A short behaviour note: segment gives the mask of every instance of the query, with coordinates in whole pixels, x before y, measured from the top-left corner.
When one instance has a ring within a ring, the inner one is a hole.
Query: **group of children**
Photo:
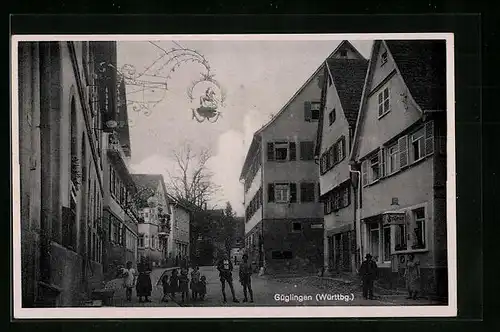
[[[195,266],[191,273],[191,281],[188,276],[189,273],[187,268],[182,268],[179,275],[177,269],[172,270],[170,278],[166,272],[160,279],[163,289],[163,295],[162,302],[168,302],[167,297],[169,294],[172,298],[176,298],[176,293],[181,293],[181,300],[184,302],[189,300],[189,289],[191,289],[191,300],[195,301],[199,299],[204,300],[207,291],[206,286],[207,286],[206,277],[200,275],[199,267]]]

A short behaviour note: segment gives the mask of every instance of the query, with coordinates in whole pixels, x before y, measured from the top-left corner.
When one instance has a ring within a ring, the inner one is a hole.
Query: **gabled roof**
[[[310,83],[325,67],[325,60],[321,64],[306,81],[295,93],[281,109],[272,119],[261,128],[254,134],[251,146],[259,140],[261,133],[273,123],[281,114],[285,112],[288,107],[296,98]],[[356,55],[364,59],[364,58],[350,42],[344,39],[327,58],[328,59],[334,57],[337,52],[344,48],[348,48],[352,50],[356,53]],[[251,147],[247,153],[240,177],[241,180],[244,176],[244,175],[248,169],[251,161]]]
[[[446,42],[443,40],[387,40],[385,42],[412,96],[422,110],[446,110]]]
[[[431,110],[446,110],[446,42],[442,40],[376,40],[372,46],[371,54],[362,94],[353,142],[353,146],[350,156],[351,161],[355,161],[360,132],[360,125],[364,118],[366,100],[369,94],[368,85],[371,85],[371,79],[380,49],[380,45],[384,44],[395,62],[396,69],[403,79],[412,97],[417,104],[420,111]]]
[[[154,191],[156,191],[158,186],[158,182],[160,181],[166,198],[168,198],[168,194],[166,188],[164,180],[163,175],[159,174],[131,174],[131,176],[134,181],[139,187],[148,188]]]
[[[345,117],[350,127],[354,128],[356,124],[363,87],[364,82],[368,65],[368,60],[364,59],[328,59],[325,74],[330,76],[337,92]],[[325,78],[323,83],[322,90],[320,110],[320,116],[318,124],[317,138],[317,142],[315,150],[315,154],[319,156],[323,131],[324,111],[329,80]]]

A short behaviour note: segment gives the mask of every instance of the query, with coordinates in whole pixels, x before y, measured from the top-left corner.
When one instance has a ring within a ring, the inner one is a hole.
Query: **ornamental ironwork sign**
[[[177,47],[169,49],[161,47],[158,43],[149,41],[148,43],[161,50],[161,55],[143,70],[138,70],[133,64],[125,64],[119,67],[109,63],[103,62],[97,64],[98,71],[102,74],[111,71],[116,71],[118,85],[122,84],[126,85],[126,99],[119,98],[117,107],[122,107],[125,102],[127,108],[147,116],[151,115],[154,108],[166,99],[169,88],[169,83],[177,69],[186,64],[193,64],[201,66],[201,78],[192,82],[188,89],[188,96],[191,103],[196,99],[192,95],[203,85],[205,89],[202,94],[200,90],[199,106],[192,109],[192,118],[200,122],[208,121],[215,122],[221,115],[219,109],[224,106],[225,94],[219,83],[215,80],[208,61],[200,52],[184,47],[173,41]]]

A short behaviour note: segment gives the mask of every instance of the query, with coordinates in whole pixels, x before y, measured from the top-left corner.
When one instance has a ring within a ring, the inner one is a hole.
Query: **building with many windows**
[[[343,41],[337,48],[332,57],[326,61],[324,73],[318,130],[315,154],[319,160],[320,178],[320,193],[324,208],[324,265],[326,271],[335,272],[355,272],[357,267],[356,252],[355,219],[355,187],[351,182],[352,174],[348,165],[350,150],[352,144],[363,86],[367,68],[368,62],[348,41]],[[346,56],[341,56],[344,51]]]
[[[319,195],[319,171],[314,159],[314,149],[320,112],[321,87],[318,83],[324,67],[323,63],[310,77],[272,120],[255,133],[245,160],[240,177],[244,184],[245,226],[245,247],[250,259],[260,266],[264,266],[267,273],[276,273],[316,271],[323,265],[323,211]]]
[[[169,241],[171,236],[171,207],[170,200],[167,194],[163,176],[160,174],[133,174],[133,179],[136,184],[141,197],[140,202],[136,202],[139,209],[140,217],[138,228],[138,251],[139,255],[148,258],[152,266],[159,266],[165,263],[168,256]]]
[[[170,258],[178,261],[182,259],[188,259],[190,255],[190,233],[191,211],[188,207],[172,197],[170,197],[170,210],[172,225],[171,233],[169,237],[168,256]]]
[[[371,253],[378,264],[381,272],[380,280],[394,287],[405,284],[402,275],[408,254],[414,254],[421,264],[423,292],[447,296],[446,177],[446,45],[444,41],[435,40],[385,41],[379,40],[374,42],[360,107],[350,160],[353,166],[361,173],[360,186],[361,203],[358,207],[357,219],[360,230],[361,255]]]
[[[21,225],[22,307],[47,307],[80,305],[83,301],[89,299],[92,291],[101,287],[103,278],[103,264],[102,260],[103,238],[102,207],[104,203],[103,155],[102,132],[108,130],[104,125],[109,115],[100,102],[110,97],[116,89],[107,90],[108,77],[96,68],[103,57],[112,59],[117,45],[113,42],[20,42],[18,46],[19,120],[19,148],[21,211],[20,221]]]

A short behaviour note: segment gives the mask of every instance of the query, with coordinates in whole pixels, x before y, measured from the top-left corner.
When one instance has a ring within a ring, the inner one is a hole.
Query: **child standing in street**
[[[181,273],[179,277],[179,291],[181,292],[182,302],[190,300],[189,299],[189,284],[188,271],[184,266],[181,270]]]
[[[175,299],[176,293],[178,291],[179,287],[179,280],[176,269],[175,268],[172,272],[170,279],[170,290],[172,298]]]
[[[244,254],[242,258],[244,260],[243,261],[240,265],[239,276],[240,282],[243,288],[244,295],[244,299],[243,302],[248,302],[247,292],[247,290],[250,296],[250,302],[253,302],[253,293],[251,285],[251,283],[252,267],[248,261],[248,255]]]
[[[205,297],[207,290],[207,285],[206,278],[205,276],[201,276],[198,286],[197,292],[201,300],[203,301]]]
[[[164,302],[168,302],[168,301],[167,297],[170,292],[170,288],[169,279],[168,275],[165,272],[161,280],[163,291],[163,296],[161,301]]]
[[[192,293],[192,301],[197,300],[198,295],[199,291],[198,293],[200,278],[199,266],[194,266],[193,270],[191,273],[191,281],[190,286]]]
[[[126,299],[127,301],[131,301],[133,287],[134,287],[136,279],[136,273],[135,269],[132,268],[132,263],[133,262],[129,261],[126,264],[126,268],[123,269],[123,285],[126,291]]]

